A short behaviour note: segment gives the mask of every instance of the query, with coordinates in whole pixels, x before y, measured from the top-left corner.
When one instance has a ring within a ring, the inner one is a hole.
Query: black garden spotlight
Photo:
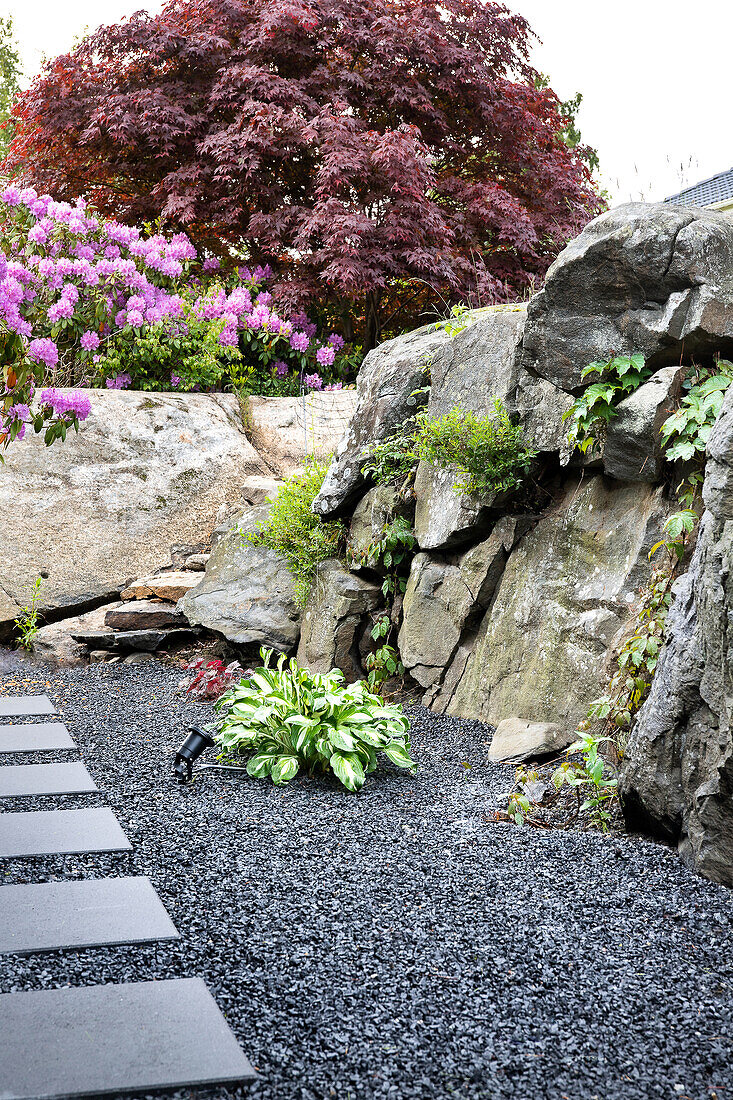
[[[189,733],[176,754],[174,766],[174,774],[178,783],[185,784],[192,780],[193,763],[206,749],[215,746],[215,739],[209,734],[197,727],[192,726]]]

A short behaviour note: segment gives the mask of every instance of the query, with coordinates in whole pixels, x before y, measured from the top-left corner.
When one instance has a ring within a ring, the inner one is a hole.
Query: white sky
[[[578,121],[585,141],[599,149],[602,183],[616,202],[636,200],[654,201],[733,166],[731,67],[731,43],[733,39],[733,3],[729,0],[699,0],[692,5],[675,0],[616,0],[612,5],[588,0],[505,0],[508,7],[523,14],[543,43],[534,49],[534,65],[550,76],[554,90],[564,100],[582,91],[584,100]],[[155,0],[0,0],[0,10],[13,16],[27,77],[37,73],[44,55],[53,56],[68,50],[76,39],[102,23],[113,23],[143,7],[156,12],[163,4]]]

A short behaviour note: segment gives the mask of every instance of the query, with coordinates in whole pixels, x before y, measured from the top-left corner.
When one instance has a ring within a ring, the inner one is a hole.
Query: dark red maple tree
[[[560,248],[600,207],[582,147],[569,148],[562,106],[528,63],[528,23],[501,5],[478,0],[240,0],[172,0],[157,17],[141,12],[119,25],[101,28],[70,53],[50,62],[15,107],[15,137],[5,168],[62,199],[84,194],[105,215],[136,223],[161,217],[220,255],[270,261],[278,273],[276,293],[287,306],[326,301],[331,311],[359,316],[365,345],[370,348],[395,318],[403,325],[429,303],[444,299],[507,300],[543,273]]]

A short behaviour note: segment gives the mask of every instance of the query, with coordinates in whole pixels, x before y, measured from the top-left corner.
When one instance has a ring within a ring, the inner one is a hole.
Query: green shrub
[[[348,790],[357,791],[377,765],[377,755],[381,752],[399,767],[414,770],[416,766],[410,756],[409,723],[400,706],[383,703],[379,697],[370,693],[363,681],[347,686],[341,671],[336,669],[326,674],[313,674],[280,655],[275,668],[269,667],[273,651],[262,649],[264,665],[220,698],[215,707],[221,716],[214,738],[222,750],[220,758],[228,763],[246,767],[247,773],[254,778],[270,777],[277,786],[293,779],[302,768],[311,773],[333,773]]]
[[[528,447],[521,427],[514,425],[501,401],[494,399],[494,416],[479,417],[456,407],[443,416],[433,417],[426,413],[418,415],[416,448],[419,458],[445,468],[456,468],[463,477],[455,489],[480,499],[490,494],[512,491],[519,487],[530,462],[537,453]]]
[[[346,529],[340,519],[324,522],[312,510],[312,504],[320,489],[329,465],[312,458],[306,460],[303,470],[289,478],[281,488],[271,507],[268,519],[259,530],[246,536],[255,545],[264,545],[273,549],[285,559],[294,581],[296,597],[299,606],[304,607],[320,562],[339,556],[345,543]]]

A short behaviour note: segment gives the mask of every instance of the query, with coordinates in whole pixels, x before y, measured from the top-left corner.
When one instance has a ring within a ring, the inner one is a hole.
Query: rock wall
[[[17,451],[18,470],[0,481],[0,519],[10,551],[0,569],[0,618],[17,614],[19,582],[47,571],[51,596],[60,606],[71,586],[94,599],[159,563],[161,546],[207,537],[218,515],[211,554],[200,582],[190,587],[179,608],[189,625],[218,633],[250,656],[261,643],[292,653],[316,669],[339,665],[351,678],[362,675],[373,619],[384,610],[379,577],[365,564],[323,563],[304,613],[299,612],[284,561],[244,540],[240,532],[264,517],[268,475],[288,471],[299,456],[299,435],[310,452],[331,450],[339,424],[350,418],[313,509],[323,517],[343,517],[351,550],[358,555],[379,535],[395,504],[394,489],[370,486],[361,470],[372,445],[395,433],[424,405],[437,416],[457,406],[485,415],[499,396],[539,452],[525,493],[478,502],[456,491],[457,473],[420,464],[412,502],[398,506],[413,519],[416,542],[404,599],[392,609],[401,657],[424,702],[436,710],[500,724],[508,758],[568,745],[590,702],[604,689],[611,653],[627,628],[638,589],[649,577],[648,554],[671,506],[658,430],[677,400],[685,364],[733,354],[733,220],[710,212],[631,203],[594,220],[551,266],[544,288],[527,306],[478,309],[451,328],[432,324],[379,346],[364,360],[355,394],[313,397],[310,428],[298,402],[253,401],[255,450],[241,431],[231,398],[102,394],[80,439],[47,455],[37,442]],[[733,529],[733,399],[731,394],[710,440],[703,522],[690,572],[678,582],[668,625],[669,641],[624,758],[622,787],[628,820],[678,842],[686,859],[708,876],[733,882],[733,749],[731,741],[731,536]],[[570,454],[563,416],[582,387],[581,371],[592,360],[643,351],[653,376],[618,407],[598,458]],[[71,636],[75,641],[100,634],[85,623]],[[243,495],[257,473],[257,496]]]
[[[624,756],[620,786],[627,823],[678,844],[684,860],[708,877],[733,887],[733,392],[729,392],[710,438],[704,494],[706,509],[701,522],[695,551],[689,571],[677,581],[667,623],[667,639],[649,695],[640,712]]]

